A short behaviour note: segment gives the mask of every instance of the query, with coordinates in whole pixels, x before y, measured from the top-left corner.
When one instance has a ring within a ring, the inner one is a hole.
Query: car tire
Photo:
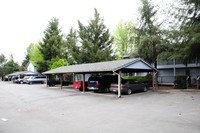
[[[147,87],[145,86],[143,90],[145,93],[147,91]]]
[[[128,95],[132,94],[132,90],[129,88],[127,91],[127,95]]]
[[[23,84],[23,81],[20,81],[20,84]]]

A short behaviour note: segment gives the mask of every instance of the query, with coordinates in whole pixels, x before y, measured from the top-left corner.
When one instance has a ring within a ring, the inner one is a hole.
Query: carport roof
[[[19,71],[17,72],[12,73],[7,75],[10,76],[14,76],[22,74],[26,75],[33,74],[38,74],[38,73],[30,71]]]
[[[128,59],[112,61],[101,62],[93,63],[82,64],[66,66],[61,67],[44,72],[43,74],[56,74],[73,73],[87,73],[104,72],[112,72],[122,70],[126,70],[126,71],[130,70],[135,71],[141,71],[145,72],[154,71],[152,70],[158,71],[155,69],[149,64],[143,60],[139,58],[134,58],[136,59]]]

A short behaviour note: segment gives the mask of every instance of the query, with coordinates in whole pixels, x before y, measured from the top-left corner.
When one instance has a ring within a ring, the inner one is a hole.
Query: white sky
[[[54,17],[59,19],[60,27],[62,29],[62,33],[68,34],[68,31],[72,26],[77,29],[77,20],[79,20],[85,24],[94,16],[94,8],[96,8],[100,14],[100,16],[104,18],[105,25],[109,28],[112,33],[116,26],[116,25],[120,20],[127,21],[132,21],[136,20],[138,12],[138,8],[139,0],[1,0],[0,3],[0,54],[2,53],[8,58],[12,53],[14,57],[14,60],[21,64],[25,57],[26,49],[30,43],[36,43],[43,39],[43,32],[47,27],[50,20]],[[153,0],[157,3],[164,3],[169,0]]]

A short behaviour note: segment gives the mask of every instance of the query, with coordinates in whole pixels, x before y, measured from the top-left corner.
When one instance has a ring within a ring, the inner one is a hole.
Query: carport
[[[133,59],[128,59],[112,61],[101,62],[93,63],[82,64],[66,66],[61,67],[44,72],[43,74],[47,75],[54,74],[60,74],[61,76],[64,74],[83,74],[83,92],[85,92],[85,84],[84,86],[85,80],[85,74],[98,73],[113,73],[118,75],[118,97],[121,97],[121,79],[122,73],[139,72],[157,72],[157,70],[150,65],[150,64],[139,58],[135,58]],[[60,82],[62,83],[62,77]],[[61,89],[62,88],[62,84],[61,83]]]
[[[34,76],[39,74],[40,73],[29,71],[17,71],[19,72],[15,72],[7,75],[9,79],[10,79],[15,76],[16,76],[20,77],[21,75],[26,76]]]

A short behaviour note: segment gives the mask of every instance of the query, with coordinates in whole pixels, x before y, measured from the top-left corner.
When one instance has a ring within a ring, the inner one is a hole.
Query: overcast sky
[[[79,20],[84,24],[89,24],[87,23],[94,15],[94,8],[96,8],[100,14],[100,16],[104,18],[104,22],[107,27],[113,32],[117,24],[120,20],[127,21],[135,21],[138,15],[139,0],[0,0],[0,37],[0,54],[2,53],[8,58],[12,53],[16,62],[21,63],[25,57],[26,49],[30,43],[36,43],[43,39],[43,32],[47,27],[50,20],[54,17],[59,19],[59,25],[63,33],[67,34],[70,27],[77,28],[77,20]],[[165,5],[169,0],[154,0],[156,4],[161,4]]]

